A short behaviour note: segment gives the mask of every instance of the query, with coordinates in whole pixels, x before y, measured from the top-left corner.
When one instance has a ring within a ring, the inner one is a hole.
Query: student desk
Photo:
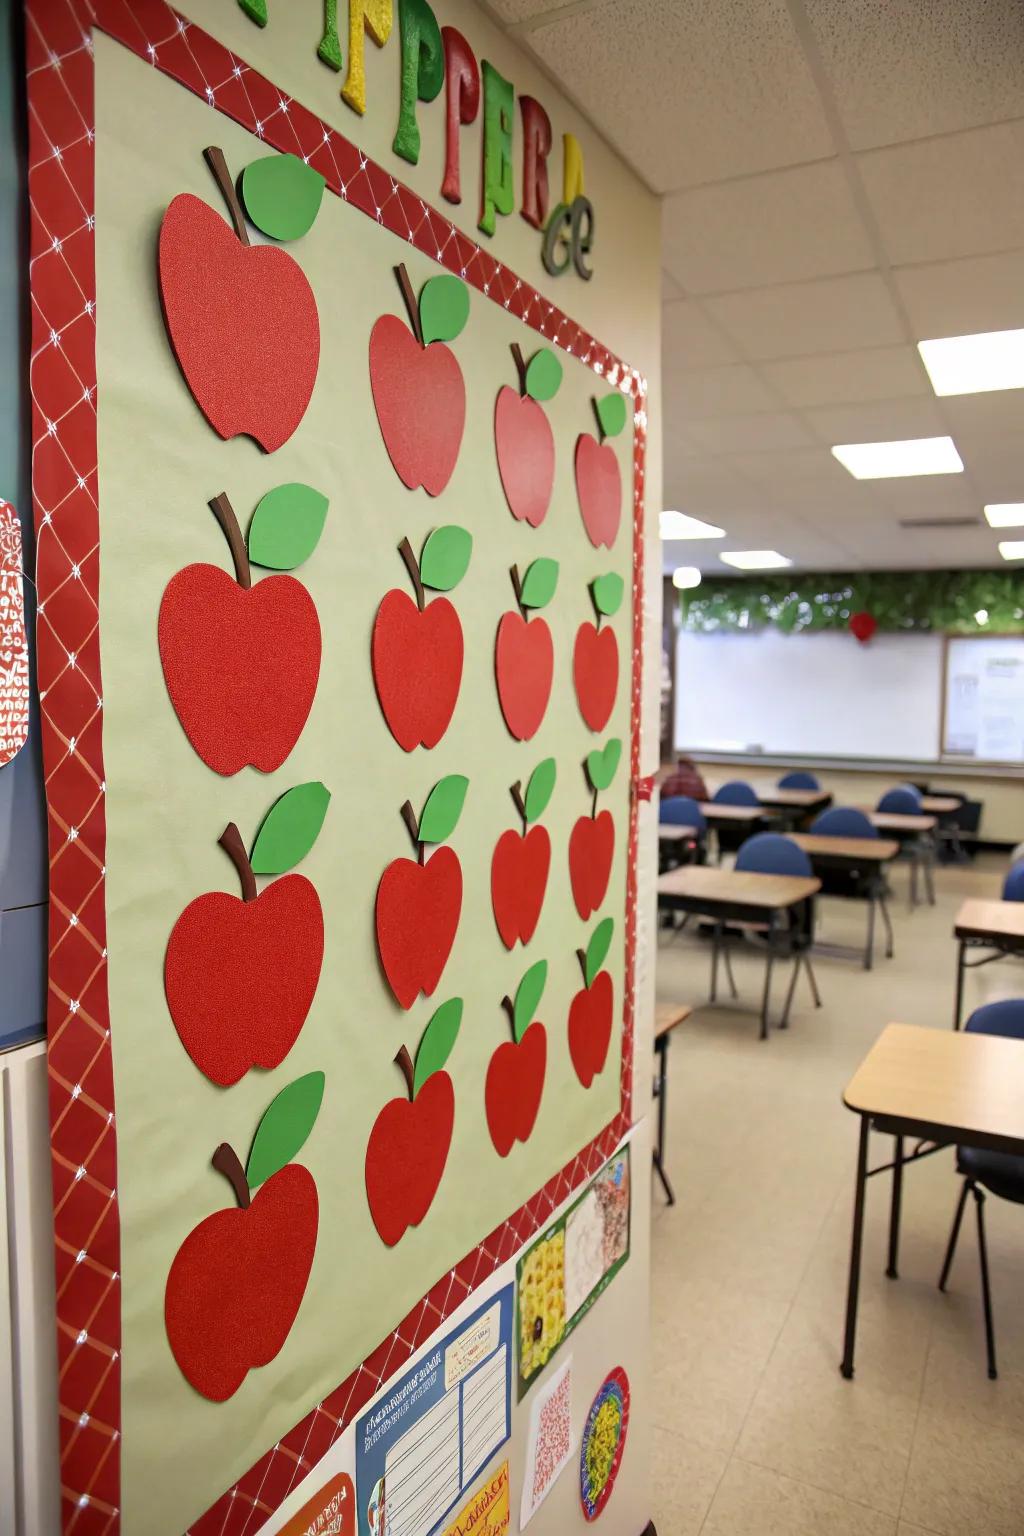
[[[667,1055],[672,1031],[690,1016],[692,1008],[687,1005],[658,1002],[656,1006],[654,1026],[654,1048],[657,1059],[657,1074],[654,1085],[654,1095],[658,1102],[657,1136],[653,1155],[654,1167],[662,1184],[669,1205],[675,1205],[675,1195],[664,1167],[665,1131],[665,1117],[667,1086]]]
[[[766,788],[754,786],[761,805],[768,809],[781,813],[786,825],[796,825],[812,812],[819,812],[830,806],[833,800],[832,794],[825,790]]]
[[[919,864],[923,869],[928,900],[932,906],[935,902],[932,872],[934,857],[934,845],[931,837],[937,825],[935,815],[887,813],[872,810],[863,806],[876,830],[889,833],[903,845],[914,845],[910,874],[910,903],[913,908],[917,903],[917,876]]]
[[[698,836],[698,828],[689,825],[675,824],[659,824],[659,843],[668,844],[695,840]]]
[[[782,914],[814,896],[822,883],[816,878],[777,876],[694,865],[688,865],[659,876],[657,887],[659,907],[699,914],[711,919],[720,927],[730,921],[763,924],[767,929],[768,948],[765,979],[760,1016],[760,1039],[767,1039],[771,978]],[[712,970],[712,1002],[714,998],[716,972]]]
[[[732,826],[745,824],[751,825],[761,820],[763,816],[763,809],[762,805],[733,805],[714,802],[700,802],[700,808],[709,826],[721,825]]]
[[[1019,1154],[1024,1153],[1024,1044],[1018,1040],[972,1032],[953,1032],[891,1022],[882,1032],[843,1093],[843,1103],[861,1117],[841,1375],[850,1380],[853,1375],[866,1179],[891,1168],[893,1173],[887,1275],[896,1279],[903,1164],[904,1137],[914,1137],[943,1146],[953,1144]],[[896,1137],[894,1161],[871,1170],[867,1168],[869,1133],[871,1129]]]
[[[1007,954],[1024,953],[1024,902],[997,900],[968,899],[961,906],[955,922],[954,935],[958,941],[956,987],[954,1015],[954,1029],[960,1028],[964,974],[965,970],[986,964]],[[972,962],[965,959],[967,948],[988,948],[996,952]]]
[[[793,833],[790,838],[808,854],[815,869],[836,869],[849,872],[858,869],[865,869],[874,875],[866,898],[868,906],[866,938],[863,963],[865,969],[871,969],[873,961],[875,910],[878,899],[882,868],[899,854],[899,843],[894,840],[879,838],[835,837],[821,835]],[[892,957],[892,934],[887,911],[883,903],[883,914],[888,934],[887,957]]]
[[[926,795],[921,797],[921,808],[923,813],[940,816],[952,814],[960,809],[962,802],[958,797]]]

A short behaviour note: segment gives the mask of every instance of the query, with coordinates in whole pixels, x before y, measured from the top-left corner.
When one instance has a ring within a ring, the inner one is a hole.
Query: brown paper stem
[[[405,1080],[409,1099],[412,1101],[414,1094],[415,1075],[413,1062],[407,1047],[403,1045],[394,1059],[395,1063],[401,1071]]]
[[[243,900],[247,902],[256,899],[258,892],[255,878],[245,846],[237,826],[233,822],[228,824],[218,841],[220,845],[232,860],[240,879]]]
[[[248,555],[237,518],[226,493],[221,493],[211,500],[209,504],[215,515],[228,542],[234,566],[237,582],[244,589],[251,589],[251,570]]]
[[[244,1210],[249,1207],[251,1200],[250,1192],[241,1163],[230,1144],[222,1143],[216,1150],[211,1160],[213,1167],[227,1178],[235,1194],[239,1208]]]
[[[404,537],[398,547],[399,552],[407,569],[413,584],[418,609],[422,612],[425,606],[425,592],[421,577],[418,563],[408,537]]]
[[[248,246],[250,242],[241,206],[229,172],[223,151],[218,146],[209,146],[204,151],[204,156],[212,172],[227,206],[236,235],[242,244]]]
[[[421,347],[423,346],[423,335],[418,306],[414,290],[405,265],[401,263],[395,269],[396,274],[407,310],[412,331]]]

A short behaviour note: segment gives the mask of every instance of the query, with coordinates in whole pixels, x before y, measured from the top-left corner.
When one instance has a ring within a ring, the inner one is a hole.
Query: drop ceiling
[[[916,349],[918,339],[1024,327],[1024,3],[1020,0],[569,0],[486,0],[485,8],[525,46],[664,202],[663,375],[664,504],[726,527],[718,548],[774,547],[805,568],[938,568],[998,565],[998,536],[981,515],[985,502],[1024,501],[1024,390],[936,399]],[[962,475],[858,483],[830,456],[830,444],[951,434],[966,466]],[[727,575],[712,542],[665,544],[666,569],[680,563]],[[900,526],[905,519],[977,517],[977,526],[913,530]]]

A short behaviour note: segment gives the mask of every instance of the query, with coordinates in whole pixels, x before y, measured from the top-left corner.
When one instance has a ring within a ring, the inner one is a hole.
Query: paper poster
[[[571,1458],[573,1450],[571,1411],[572,1378],[571,1374],[572,1356],[539,1391],[531,1404],[526,1459],[521,1504],[520,1527],[525,1528]]]
[[[12,504],[0,499],[0,768],[12,759],[27,741],[29,718],[29,675],[28,650],[24,611],[23,562],[21,531],[17,514]]]
[[[445,1528],[442,1536],[505,1536],[510,1525],[509,1478],[509,1463],[505,1460],[466,1503],[455,1518]]]
[[[630,1393],[628,1378],[622,1368],[616,1368],[603,1383],[589,1410],[581,1439],[580,1462],[580,1495],[583,1512],[588,1522],[599,1518],[611,1496],[624,1452],[629,1421]]]
[[[575,1328],[624,1263],[629,1255],[630,1167],[629,1147],[624,1145],[598,1175],[585,1192],[521,1257],[517,1266],[517,1304],[519,1351],[518,1394],[520,1399],[568,1334]]]
[[[431,1536],[510,1433],[513,1287],[508,1284],[447,1336],[413,1368],[398,1378],[372,1409],[358,1420],[356,1430],[356,1476],[359,1536]]]
[[[335,1476],[290,1519],[280,1529],[280,1536],[355,1536],[355,1492],[351,1478],[344,1472]]]

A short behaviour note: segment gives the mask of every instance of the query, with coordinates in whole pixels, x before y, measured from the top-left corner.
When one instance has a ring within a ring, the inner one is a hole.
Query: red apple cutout
[[[850,631],[861,644],[865,644],[869,642],[877,630],[877,621],[872,614],[866,611],[859,611],[852,614],[848,622],[848,627]]]
[[[592,581],[590,588],[597,623],[583,622],[575,638],[573,657],[573,680],[579,708],[584,721],[593,732],[600,732],[606,727],[614,707],[618,681],[619,664],[617,640],[614,631],[607,625],[601,629],[602,620],[618,611],[624,592],[623,578],[615,573],[609,573]]]
[[[210,503],[230,545],[235,571],[234,579],[219,567],[204,563],[189,565],[172,577],[164,592],[158,617],[158,644],[166,685],[174,710],[194,750],[206,765],[223,776],[231,776],[249,764],[266,773],[279,769],[300,736],[316,693],[321,657],[321,632],[316,608],[306,588],[293,575],[274,575],[252,583],[250,562],[234,511],[223,492]]]
[[[464,803],[469,781],[462,775],[451,775],[439,781],[429,795],[418,824],[410,802],[404,804],[400,811],[417,853],[417,860],[397,859],[387,866],[377,887],[375,922],[379,960],[391,991],[402,1008],[409,1009],[420,994],[431,995],[438,984],[453,945],[460,917],[462,898],[462,868],[452,848],[439,847],[426,858],[425,845],[442,843],[454,831]]]
[[[500,707],[510,733],[518,740],[528,740],[536,733],[543,719],[550,696],[554,661],[553,643],[550,629],[544,620],[529,614],[547,605],[554,595],[558,578],[558,562],[543,557],[531,563],[521,580],[516,565],[510,571],[519,611],[507,611],[498,623],[495,653],[495,673]]]
[[[232,227],[208,204],[188,192],[174,197],[163,216],[158,243],[158,273],[163,312],[172,348],[196,404],[221,439],[248,434],[269,454],[279,448],[292,436],[305,414],[317,376],[320,345],[319,321],[315,299],[304,273],[292,256],[275,246],[252,246],[222,150],[212,147],[204,152],[231,215]]]
[[[180,1370],[196,1391],[212,1401],[224,1401],[236,1392],[250,1370],[268,1364],[279,1352],[289,1334],[305,1290],[314,1257],[318,1228],[317,1186],[306,1168],[292,1161],[310,1134],[322,1101],[325,1074],[315,1071],[291,1083],[275,1097],[259,1123],[245,1171],[233,1149],[225,1142],[213,1153],[213,1166],[229,1180],[238,1206],[208,1215],[185,1239],[172,1262],[165,1287],[165,1324],[170,1347]]]
[[[311,783],[287,791],[272,809],[258,835],[251,863],[237,827],[231,822],[218,841],[236,866],[243,898],[217,891],[199,896],[186,907],[173,926],[165,955],[164,982],[169,1010],[181,1042],[193,1062],[211,1081],[226,1087],[236,1083],[252,1066],[268,1070],[278,1066],[290,1051],[306,1019],[318,985],[324,950],[324,918],[316,889],[304,875],[284,873],[305,855],[320,829],[330,797],[323,784]],[[257,891],[255,872],[283,875],[261,892]]]
[[[573,997],[568,1018],[568,1041],[571,1060],[578,1079],[584,1088],[589,1088],[606,1063],[613,1025],[613,990],[610,972],[599,970],[609,950],[613,929],[613,920],[607,917],[595,928],[586,951],[576,951],[583,973],[584,987]]]
[[[510,828],[501,835],[495,847],[491,864],[491,885],[492,907],[500,936],[507,949],[511,950],[517,942],[528,943],[536,928],[545,894],[550,864],[551,844],[547,828],[534,824],[546,808],[555,784],[556,764],[552,757],[539,764],[530,778],[524,799],[519,781],[511,786],[511,794],[522,823],[522,834]]]
[[[596,549],[603,546],[611,547],[617,535],[621,518],[622,492],[620,469],[615,452],[606,439],[620,434],[626,425],[627,413],[625,396],[617,391],[593,402],[598,422],[600,442],[589,434],[581,434],[577,441],[575,453],[575,478],[580,511],[588,537]]]
[[[553,398],[562,381],[562,366],[554,352],[545,348],[536,352],[527,364],[517,343],[511,348],[519,376],[519,390],[503,385],[496,399],[494,433],[499,472],[507,501],[514,518],[537,528],[548,513],[555,475],[555,447],[552,429],[540,402]]]
[[[547,979],[547,961],[540,961],[531,967],[521,980],[514,1002],[506,996],[502,1003],[510,1019],[512,1038],[497,1047],[489,1062],[485,1085],[485,1108],[488,1127],[494,1147],[500,1157],[507,1157],[516,1140],[526,1143],[535,1125],[543,1090],[547,1057],[547,1034],[543,1024],[533,1020]]]
[[[389,1247],[398,1243],[409,1227],[418,1226],[431,1206],[445,1168],[454,1128],[454,1091],[450,1075],[443,1070],[455,1042],[461,1022],[463,1001],[456,997],[443,1004],[433,1015],[421,1040],[414,1067],[407,1048],[403,1045],[395,1059],[405,1079],[408,1097],[391,1099],[381,1108],[369,1136],[365,1159],[365,1184],[370,1213],[381,1240]]]
[[[447,274],[431,278],[423,287],[418,304],[404,264],[395,269],[404,298],[411,329],[391,313],[379,317],[372,328],[369,345],[370,382],[377,416],[387,452],[400,479],[410,490],[422,486],[430,496],[438,496],[447,485],[457,462],[465,420],[465,383],[458,362],[445,342],[454,339],[464,328],[469,312],[469,291],[459,278]]]
[[[455,588],[467,571],[472,549],[472,535],[458,526],[436,528],[426,539],[419,563],[406,537],[398,547],[415,591],[415,602],[402,590],[394,589],[385,594],[376,614],[371,643],[371,660],[376,691],[387,725],[398,744],[408,753],[420,745],[432,749],[447,731],[458,698],[463,668],[464,642],[460,619],[452,603],[444,596],[427,603],[425,588],[446,592]]]
[[[590,816],[581,816],[573,826],[569,843],[569,863],[571,887],[575,905],[580,917],[587,921],[604,901],[608,886],[614,849],[614,821],[608,810],[597,811],[598,792],[609,787],[620,762],[622,743],[618,738],[611,738],[603,749],[590,752],[584,764],[585,775],[593,793]]]

